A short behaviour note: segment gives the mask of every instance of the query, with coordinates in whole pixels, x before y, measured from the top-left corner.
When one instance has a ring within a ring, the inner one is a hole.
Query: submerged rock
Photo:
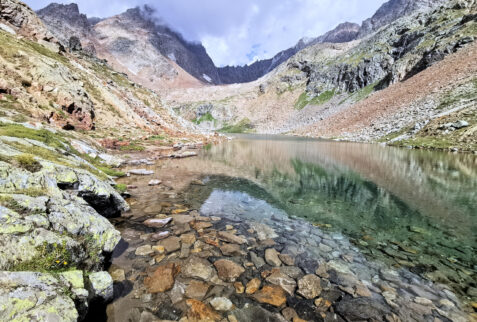
[[[222,259],[215,262],[214,265],[217,269],[219,278],[227,282],[235,282],[235,281],[241,274],[245,272],[245,269],[241,266],[230,260],[226,260]]]
[[[216,297],[210,301],[210,303],[215,310],[220,311],[229,311],[233,306],[232,302],[227,298],[223,297]]]
[[[306,275],[298,281],[298,293],[308,299],[312,299],[316,297],[321,293],[322,289],[321,285],[321,281],[319,277],[313,274],[309,274],[307,275]]]
[[[281,266],[282,263],[278,256],[279,254],[274,248],[270,248],[265,251],[265,259],[267,263],[273,266],[277,266],[275,267]]]
[[[169,290],[173,288],[175,280],[175,278],[180,271],[180,266],[173,263],[169,263],[158,267],[156,271],[150,276],[145,279],[144,283],[150,293],[161,293]]]
[[[266,285],[259,291],[254,294],[254,299],[259,302],[269,304],[274,306],[279,307],[283,306],[286,302],[286,298],[284,290],[280,286],[272,285]]]
[[[351,320],[366,320],[370,319],[378,321],[384,320],[384,316],[390,312],[389,308],[375,300],[373,300],[366,298],[354,298],[340,301],[336,307],[336,311],[343,316],[344,316]]]

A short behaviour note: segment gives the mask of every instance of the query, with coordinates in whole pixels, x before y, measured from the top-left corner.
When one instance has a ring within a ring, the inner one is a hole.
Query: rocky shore
[[[215,190],[200,208],[194,208],[182,194],[165,185],[159,185],[154,192],[142,193],[150,180],[147,176],[137,177],[130,202],[148,204],[145,215],[134,206],[132,212],[125,217],[112,219],[124,239],[113,255],[113,264],[109,271],[114,279],[116,300],[108,306],[107,315],[112,320],[147,321],[290,321],[467,321],[475,318],[449,287],[425,280],[406,269],[390,267],[382,263],[370,261],[343,234],[330,232],[297,218],[291,218],[283,211],[241,192]],[[199,187],[207,183],[193,179],[191,184]]]

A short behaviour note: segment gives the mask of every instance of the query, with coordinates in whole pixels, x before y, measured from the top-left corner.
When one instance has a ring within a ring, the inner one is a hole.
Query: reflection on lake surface
[[[213,190],[242,191],[266,201],[283,210],[290,216],[302,217],[326,230],[343,232],[365,254],[394,266],[408,267],[411,271],[436,281],[449,285],[462,296],[466,297],[470,287],[475,287],[477,264],[476,250],[477,214],[477,156],[392,148],[375,145],[311,140],[270,136],[249,136],[239,135],[235,140],[209,148],[203,152],[199,158],[185,161],[204,176],[208,192],[201,197],[202,203]]]

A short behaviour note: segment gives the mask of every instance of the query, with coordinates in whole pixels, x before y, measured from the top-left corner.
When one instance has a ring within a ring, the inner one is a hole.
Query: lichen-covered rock
[[[80,316],[75,306],[75,301],[85,304],[86,298],[83,296],[85,291],[81,286],[83,286],[83,277],[81,272],[68,274],[63,273],[58,277],[45,273],[23,272],[0,272],[0,320],[5,321],[30,321],[34,320],[39,321],[77,321]]]
[[[89,275],[89,282],[90,296],[94,298],[99,298],[106,302],[113,298],[113,280],[109,273],[103,271],[101,272],[96,272]]]

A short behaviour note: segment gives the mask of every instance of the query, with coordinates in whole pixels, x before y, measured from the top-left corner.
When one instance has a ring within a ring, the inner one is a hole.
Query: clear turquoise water
[[[346,234],[366,255],[398,267],[403,266],[429,279],[447,284],[464,297],[469,287],[476,287],[477,249],[477,156],[386,147],[378,145],[323,141],[275,136],[238,135],[234,140],[205,149],[199,159],[208,191],[218,188],[228,190],[244,191],[257,198],[262,199],[284,210],[291,216],[302,217],[330,231],[340,231]],[[231,175],[212,175],[203,164],[213,167],[219,165]],[[208,197],[202,188],[203,199]]]

